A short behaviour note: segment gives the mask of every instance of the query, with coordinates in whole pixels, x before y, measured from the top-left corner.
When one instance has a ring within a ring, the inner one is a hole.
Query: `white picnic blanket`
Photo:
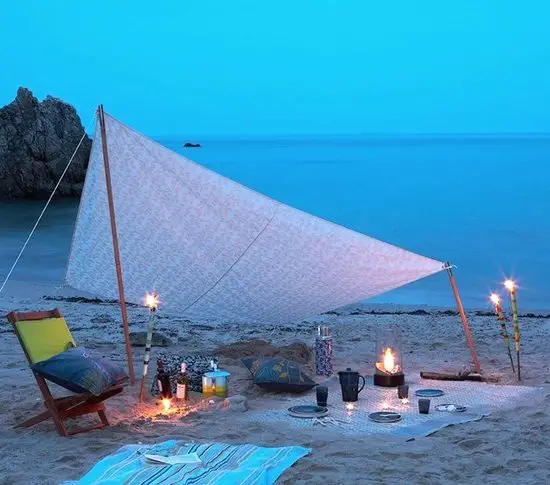
[[[334,427],[347,434],[384,434],[398,436],[408,439],[431,434],[442,428],[452,425],[478,420],[498,409],[513,408],[522,404],[535,402],[544,398],[543,388],[519,386],[505,386],[474,382],[434,381],[423,380],[409,381],[409,403],[404,403],[398,398],[396,389],[376,387],[367,381],[367,386],[359,395],[359,400],[354,405],[353,410],[349,410],[342,401],[338,377],[333,377],[322,384],[329,387],[328,407],[330,411],[328,417],[315,420],[288,416],[287,409],[292,406],[314,404],[316,399],[314,390],[298,397],[291,396],[278,402],[276,409],[249,412],[247,418],[256,422],[279,422],[292,428],[315,427]],[[418,413],[418,397],[414,395],[417,389],[436,388],[444,391],[444,396],[431,398],[429,415]],[[372,422],[368,417],[370,413],[383,411],[395,412],[402,415],[402,421],[390,424]],[[459,413],[442,412],[435,409],[438,404],[451,404],[467,406],[467,411]]]

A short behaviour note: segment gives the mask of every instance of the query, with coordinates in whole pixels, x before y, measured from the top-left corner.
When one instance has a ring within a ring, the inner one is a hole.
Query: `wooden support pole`
[[[129,375],[131,384],[135,385],[135,376],[132,353],[132,349],[129,332],[128,316],[125,299],[122,271],[120,256],[115,210],[113,198],[109,160],[106,129],[103,106],[99,105],[98,112],[101,132],[103,157],[106,183],[106,188],[108,201],[114,256],[120,305],[126,348]]]
[[[467,317],[464,310],[454,275],[452,271],[452,267],[450,263],[446,261],[446,267],[454,297],[456,302],[458,311],[461,318],[467,342],[469,348],[476,372],[480,374],[481,369],[473,338],[471,332]]]

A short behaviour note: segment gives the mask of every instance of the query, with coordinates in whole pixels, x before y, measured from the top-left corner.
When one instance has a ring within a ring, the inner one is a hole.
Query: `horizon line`
[[[218,137],[227,138],[237,137],[241,138],[245,137],[256,138],[265,137],[269,138],[274,137],[357,137],[382,138],[395,138],[406,137],[411,138],[448,137],[477,138],[490,137],[494,138],[517,137],[546,137],[550,138],[550,132],[346,132],[336,133],[322,132],[284,133],[280,132],[268,133],[236,133],[179,133],[148,135],[155,138],[160,139],[175,137],[201,138],[199,137],[212,138]]]

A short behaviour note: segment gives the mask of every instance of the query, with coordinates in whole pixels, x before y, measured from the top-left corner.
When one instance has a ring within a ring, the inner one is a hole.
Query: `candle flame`
[[[163,398],[165,399],[162,399],[162,403],[164,411],[169,411],[169,410],[171,406],[171,400],[167,398]]]
[[[500,297],[498,294],[494,293],[490,295],[490,299],[494,305],[499,305],[500,303]]]
[[[144,298],[145,306],[146,306],[152,310],[156,309],[158,306],[159,301],[158,296],[157,294],[153,293],[146,293],[145,297]]]
[[[382,404],[382,408],[385,409],[389,409],[390,406],[389,403],[385,402]]]
[[[383,363],[385,370],[389,373],[390,373],[394,370],[395,366],[395,359],[392,350],[388,347],[385,351],[383,359]]]
[[[516,287],[516,285],[514,281],[510,279],[509,279],[504,282],[504,284],[505,288],[509,291],[514,291]]]
[[[404,398],[400,401],[404,404],[408,404],[409,403],[409,399],[408,398]]]

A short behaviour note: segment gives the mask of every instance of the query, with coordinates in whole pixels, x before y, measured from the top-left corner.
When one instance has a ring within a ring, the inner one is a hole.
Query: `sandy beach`
[[[550,456],[547,436],[550,429],[550,385],[547,341],[550,334],[550,318],[522,318],[523,348],[522,385],[543,387],[545,396],[542,402],[524,403],[516,409],[496,412],[479,421],[445,428],[432,435],[407,442],[390,437],[346,436],[333,429],[318,427],[296,431],[273,424],[247,422],[246,414],[221,411],[197,412],[184,417],[161,418],[157,404],[152,399],[142,406],[136,403],[137,388],[128,388],[124,394],[108,401],[108,413],[113,424],[110,428],[67,438],[58,437],[51,422],[28,429],[12,429],[15,424],[41,409],[40,395],[16,338],[6,322],[1,327],[3,350],[0,360],[1,409],[0,484],[56,484],[81,477],[97,461],[126,444],[155,443],[169,439],[206,442],[249,443],[266,446],[300,445],[312,448],[312,453],[283,474],[279,484],[339,484],[345,476],[346,483],[369,484],[413,483],[418,484],[476,483],[495,484],[509,483],[540,484],[550,481]],[[311,345],[317,324],[322,321],[333,327],[336,370],[352,367],[369,375],[374,357],[374,337],[377,326],[391,326],[402,330],[405,372],[416,377],[420,370],[457,371],[470,360],[458,317],[440,309],[424,309],[356,306],[294,325],[278,326],[229,324],[221,322],[190,322],[180,316],[160,311],[156,328],[174,342],[166,351],[211,354],[220,346],[243,340],[265,339],[278,346],[301,340]],[[20,287],[15,297],[12,291],[0,298],[0,311],[3,315],[12,310],[46,309],[58,306],[66,317],[77,343],[123,364],[125,356],[117,305],[45,300],[38,296],[40,289],[28,290],[29,298],[21,298]],[[470,319],[484,372],[503,385],[517,383],[510,369],[495,317],[479,316],[472,312]],[[235,359],[221,358],[221,366],[232,372],[230,393],[248,396],[250,410],[269,409],[279,397],[260,390],[251,382],[248,371]],[[142,308],[129,308],[132,331],[145,330],[147,313]],[[144,348],[134,348],[135,363],[141,362]],[[136,363],[136,374],[141,375],[141,365]]]
[[[550,69],[549,2],[276,2],[168,2],[157,3],[86,2],[4,1],[1,8],[0,151],[0,485],[267,485],[550,485],[550,280],[543,269],[550,267]],[[168,399],[177,379],[191,390],[189,397]],[[11,312],[40,312],[48,324],[20,323],[38,315],[6,316]],[[152,350],[147,335],[156,319]],[[44,380],[46,375],[81,395]],[[129,302],[123,318],[118,300]],[[140,378],[149,364],[145,386]],[[69,334],[56,309],[66,318]]]

